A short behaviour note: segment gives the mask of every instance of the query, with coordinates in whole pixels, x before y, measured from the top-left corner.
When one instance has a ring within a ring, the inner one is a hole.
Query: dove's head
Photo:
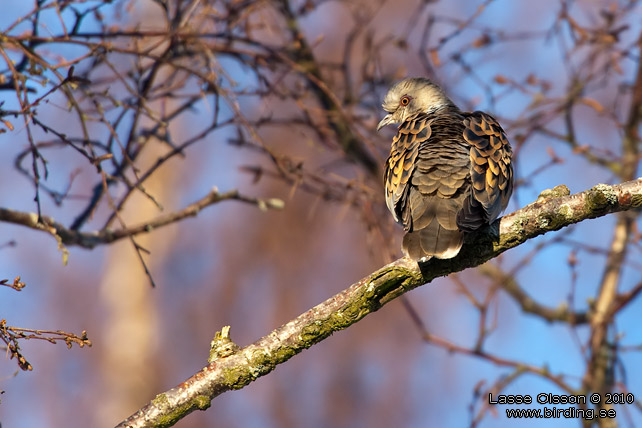
[[[452,102],[443,92],[440,87],[425,78],[407,78],[392,86],[386,95],[382,104],[383,109],[389,113],[378,123],[377,130],[389,124],[399,124],[420,113],[429,113],[445,106],[455,106]]]

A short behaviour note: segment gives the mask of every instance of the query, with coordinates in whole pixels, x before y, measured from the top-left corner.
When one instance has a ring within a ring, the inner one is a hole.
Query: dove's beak
[[[378,124],[377,127],[377,131],[378,131],[383,127],[392,123],[395,123],[395,120],[392,113],[389,113],[391,114],[387,114]]]

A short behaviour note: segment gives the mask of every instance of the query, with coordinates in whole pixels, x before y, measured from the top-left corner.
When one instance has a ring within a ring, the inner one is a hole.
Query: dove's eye
[[[407,96],[403,96],[400,100],[400,105],[402,106],[406,106],[410,103],[411,97],[406,95]]]

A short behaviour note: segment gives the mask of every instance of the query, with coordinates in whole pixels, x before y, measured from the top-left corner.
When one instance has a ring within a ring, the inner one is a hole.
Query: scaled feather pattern
[[[395,220],[403,226],[406,232],[402,246],[403,253],[412,259],[425,261],[432,257],[444,259],[455,257],[463,245],[464,233],[473,231],[493,222],[507,206],[513,188],[512,151],[504,130],[493,117],[483,112],[463,112],[430,80],[422,78],[408,78],[391,87],[384,99],[383,107],[388,113],[379,124],[378,129],[389,124],[398,124],[398,130],[392,142],[391,151],[385,166],[384,178],[386,203]]]

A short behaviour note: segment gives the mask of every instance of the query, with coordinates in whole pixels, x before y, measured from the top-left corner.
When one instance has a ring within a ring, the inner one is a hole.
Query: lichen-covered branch
[[[565,186],[559,186],[543,195],[535,202],[502,218],[489,227],[467,237],[465,246],[456,258],[448,260],[433,259],[420,266],[406,258],[401,258],[371,274],[250,345],[238,349],[225,342],[225,349],[233,351],[220,353],[215,349],[212,355],[219,355],[200,371],[173,389],[161,394],[117,427],[170,426],[194,410],[208,408],[212,399],[226,391],[243,388],[257,378],[269,373],[278,365],[337,331],[344,329],[408,291],[442,276],[481,264],[492,258],[537,236],[589,219],[642,207],[642,177],[632,181],[612,186],[600,184],[586,191],[572,195]]]

